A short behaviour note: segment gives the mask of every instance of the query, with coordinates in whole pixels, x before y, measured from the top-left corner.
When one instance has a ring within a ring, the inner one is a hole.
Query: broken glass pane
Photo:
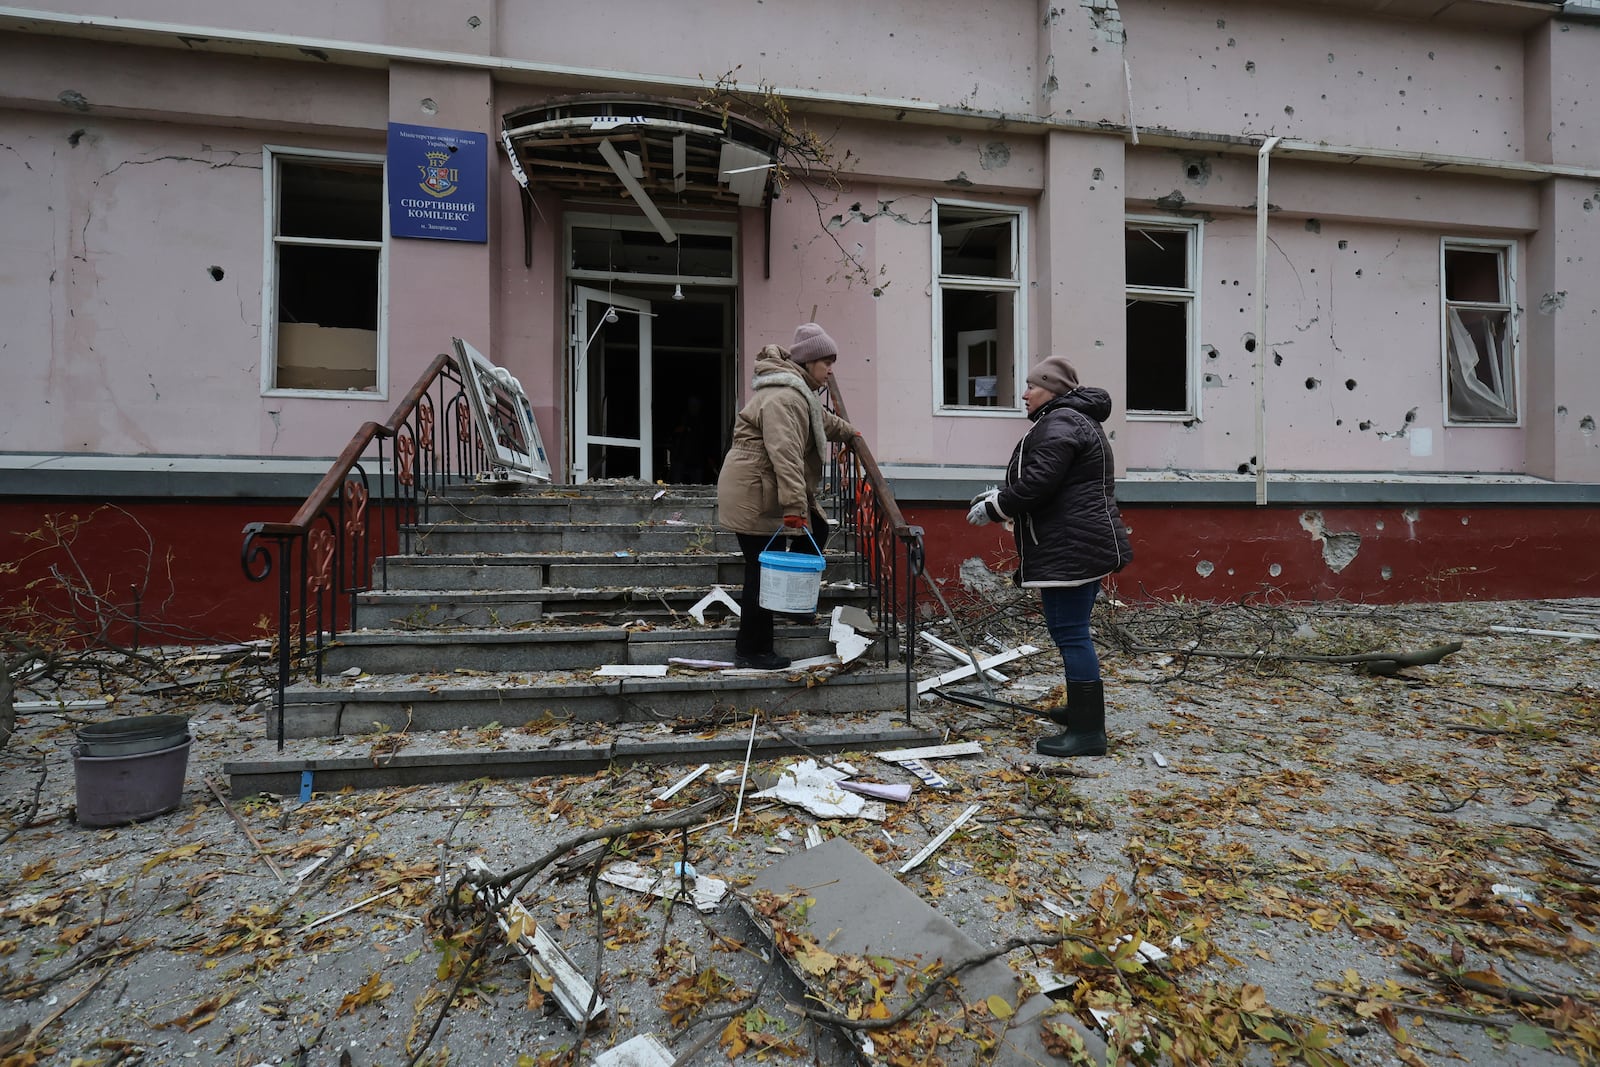
[[[1126,388],[1126,404],[1129,411],[1189,414],[1189,301],[1133,298],[1126,302],[1128,380]]]
[[[1503,309],[1488,310],[1448,308],[1448,384],[1449,418],[1457,421],[1516,422],[1515,376],[1509,335],[1510,313]]]

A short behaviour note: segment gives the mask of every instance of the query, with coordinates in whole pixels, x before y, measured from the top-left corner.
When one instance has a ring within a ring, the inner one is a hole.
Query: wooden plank
[[[980,660],[978,666],[985,670],[1037,653],[1041,650],[1029,643],[1014,649]],[[941,685],[971,676],[977,672],[971,664],[944,673],[933,678],[918,681],[917,689],[920,694]]]

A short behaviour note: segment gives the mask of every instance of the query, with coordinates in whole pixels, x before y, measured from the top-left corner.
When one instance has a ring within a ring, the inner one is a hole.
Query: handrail
[[[246,524],[240,562],[248,580],[258,583],[278,574],[277,684],[276,691],[277,739],[280,751],[285,741],[285,694],[293,664],[313,660],[319,681],[327,636],[354,625],[358,595],[374,587],[387,588],[387,559],[394,550],[408,551],[413,530],[430,494],[449,484],[471,481],[494,467],[469,410],[463,380],[452,357],[440,353],[428,365],[385,422],[364,422],[289,521]],[[454,434],[444,433],[444,424],[453,422]],[[369,459],[376,473],[367,473]]]
[[[913,683],[916,647],[917,581],[924,568],[923,528],[906,523],[892,490],[865,440],[859,436],[834,449],[828,471],[833,509],[849,538],[856,575],[876,595],[878,620],[885,633],[883,644],[886,667],[893,655],[893,641],[899,637],[906,681],[905,715],[909,725],[916,699]],[[837,379],[830,373],[826,385],[826,404],[848,423],[848,411]]]

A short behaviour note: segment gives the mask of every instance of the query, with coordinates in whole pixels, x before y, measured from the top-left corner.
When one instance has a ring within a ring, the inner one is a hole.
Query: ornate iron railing
[[[430,493],[494,471],[468,404],[459,370],[450,355],[437,356],[384,423],[365,422],[293,517],[288,522],[258,522],[245,525],[241,561],[247,579],[261,583],[276,574],[279,583],[276,670],[277,741],[280,751],[284,746],[285,694],[293,667],[312,663],[320,682],[323,652],[328,637],[353,626],[358,594],[374,588],[387,589],[387,558],[392,552],[409,553],[420,511]]]
[[[276,707],[278,748],[284,745],[286,690],[295,667],[311,667],[320,682],[324,650],[331,636],[353,626],[359,593],[386,588],[388,556],[408,553],[429,495],[450,485],[472,482],[494,470],[470,410],[458,368],[448,355],[438,355],[384,423],[365,422],[289,522],[255,522],[244,527],[241,563],[247,579],[258,583],[277,576]],[[834,449],[829,466],[826,493],[847,549],[852,577],[873,592],[887,667],[897,648],[905,663],[907,716],[915,705],[914,675],[917,579],[923,568],[922,528],[908,525],[868,446],[860,439]],[[830,378],[826,402],[844,419],[849,417],[836,381]]]
[[[868,587],[876,597],[876,614],[885,639],[881,642],[887,667],[897,647],[905,665],[907,721],[916,703],[914,684],[917,612],[917,581],[924,568],[923,528],[907,524],[892,492],[864,438],[858,437],[848,444],[834,447],[825,488],[834,514],[848,540],[854,579]],[[842,418],[851,421],[836,377],[829,375],[825,404]]]

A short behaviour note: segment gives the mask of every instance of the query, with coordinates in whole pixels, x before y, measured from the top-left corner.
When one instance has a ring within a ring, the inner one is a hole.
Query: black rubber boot
[[[1098,756],[1106,754],[1107,741],[1104,729],[1104,691],[1102,682],[1068,682],[1067,684],[1067,704],[1064,716],[1057,710],[1052,712],[1051,717],[1066,726],[1066,730],[1058,735],[1041,739],[1035,744],[1038,754],[1056,757]]]

